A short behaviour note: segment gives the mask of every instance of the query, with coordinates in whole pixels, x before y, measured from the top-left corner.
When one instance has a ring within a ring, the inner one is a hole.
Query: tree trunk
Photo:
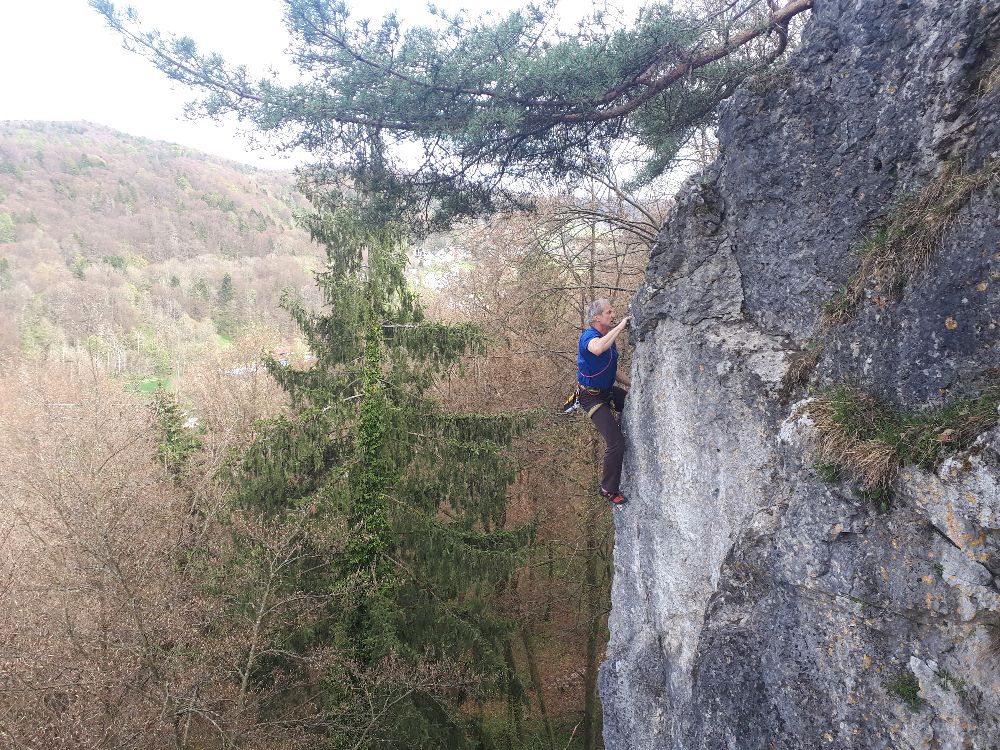
[[[508,691],[508,712],[514,732],[512,737],[508,733],[506,740],[508,749],[512,750],[522,744],[523,734],[522,700],[523,692],[520,688],[514,688],[518,681],[516,661],[514,656],[513,647],[509,638],[504,641],[504,658],[509,672]],[[517,742],[516,747],[512,740],[516,738]]]
[[[585,750],[593,750],[596,746],[596,733],[597,715],[600,709],[596,693],[599,623],[601,615],[600,599],[597,579],[598,547],[595,526],[597,515],[603,507],[603,503],[598,507],[596,497],[590,497],[585,506],[585,556],[585,608],[586,642],[584,682],[584,726],[583,737]],[[600,442],[595,435],[592,439],[592,448],[595,468],[599,466]]]
[[[556,747],[553,729],[545,706],[543,684],[538,670],[533,648],[532,636],[527,625],[521,627],[521,635],[530,676],[537,698],[539,709],[551,749]]]

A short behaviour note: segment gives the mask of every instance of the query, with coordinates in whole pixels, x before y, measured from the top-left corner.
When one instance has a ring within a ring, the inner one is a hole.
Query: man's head
[[[615,312],[609,300],[602,298],[594,301],[587,307],[587,317],[591,324],[603,333],[605,333],[613,327],[615,318]]]

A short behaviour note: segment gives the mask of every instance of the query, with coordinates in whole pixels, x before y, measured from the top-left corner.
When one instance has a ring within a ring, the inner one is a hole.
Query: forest
[[[295,175],[265,172],[88,124],[0,123],[0,619],[0,738],[16,748],[603,748],[597,675],[606,642],[612,571],[612,508],[596,494],[603,443],[586,418],[560,412],[574,384],[576,345],[588,302],[601,297],[626,311],[678,183],[713,159],[715,108],[741,83],[764,85],[796,36],[793,20],[809,3],[704,2],[679,11],[651,5],[628,27],[597,14],[573,34],[554,30],[543,8],[488,21],[442,15],[432,29],[358,23],[341,3],[289,0],[285,7],[304,81],[287,89],[199,51],[191,40],[144,29],[134,14],[96,0],[91,4],[137,53],[200,94],[203,113],[234,112],[315,160]]]

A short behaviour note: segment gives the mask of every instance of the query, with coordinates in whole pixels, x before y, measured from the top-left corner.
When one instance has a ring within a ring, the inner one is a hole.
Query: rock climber
[[[588,306],[586,315],[591,324],[580,336],[578,348],[578,399],[580,405],[594,423],[606,443],[600,491],[601,496],[618,505],[624,504],[627,498],[619,491],[625,445],[620,426],[620,417],[627,391],[615,384],[630,386],[629,378],[617,370],[618,353],[615,341],[631,320],[628,315],[615,325],[615,311],[608,299],[597,299]]]

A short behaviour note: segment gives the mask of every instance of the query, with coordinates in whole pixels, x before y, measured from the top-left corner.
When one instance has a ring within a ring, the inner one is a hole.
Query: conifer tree
[[[464,700],[516,689],[503,658],[509,625],[490,611],[490,597],[511,575],[531,529],[506,527],[506,489],[516,470],[506,449],[524,420],[518,417],[447,413],[427,396],[428,387],[464,354],[483,351],[485,335],[475,326],[429,322],[406,281],[405,227],[341,193],[311,193],[317,211],[304,220],[313,238],[327,247],[328,268],[317,276],[327,308],[313,313],[288,296],[283,301],[317,359],[312,367],[296,370],[269,360],[268,369],[290,395],[294,414],[262,424],[258,436],[231,470],[237,506],[268,516],[273,524],[302,525],[306,538],[296,564],[286,566],[282,586],[332,595],[327,611],[304,627],[288,622],[287,649],[297,654],[332,648],[338,654],[322,689],[311,697],[348,727],[337,735],[363,747],[478,747],[474,722],[455,708]],[[296,668],[294,658],[262,660],[257,680]],[[351,711],[362,700],[366,711]]]
[[[226,273],[223,277],[218,288],[217,297],[218,301],[221,306],[228,306],[233,300],[235,296],[235,292],[232,278],[230,274]]]
[[[364,190],[393,189],[398,205],[432,229],[447,226],[458,217],[523,206],[525,186],[539,179],[560,180],[604,173],[623,157],[617,146],[627,147],[639,164],[639,183],[669,171],[679,150],[699,127],[713,123],[717,106],[748,78],[765,70],[788,50],[789,23],[812,8],[812,0],[728,0],[680,3],[650,2],[632,22],[605,8],[570,26],[556,18],[556,2],[549,0],[500,16],[473,17],[431,9],[436,17],[425,26],[406,26],[395,13],[379,21],[355,16],[346,0],[283,0],[292,62],[301,73],[291,84],[271,76],[256,79],[245,66],[230,64],[219,55],[203,53],[192,38],[145,30],[132,9],[117,10],[112,0],[89,0],[129,47],[144,56],[170,77],[202,93],[189,111],[211,117],[234,114],[279,147],[305,149],[319,165],[349,169],[354,186]]]
[[[199,437],[185,428],[185,415],[175,395],[166,392],[161,386],[154,394],[151,406],[160,435],[160,442],[157,449],[157,456],[168,473],[175,479],[179,478],[189,457],[201,448],[202,442]]]

